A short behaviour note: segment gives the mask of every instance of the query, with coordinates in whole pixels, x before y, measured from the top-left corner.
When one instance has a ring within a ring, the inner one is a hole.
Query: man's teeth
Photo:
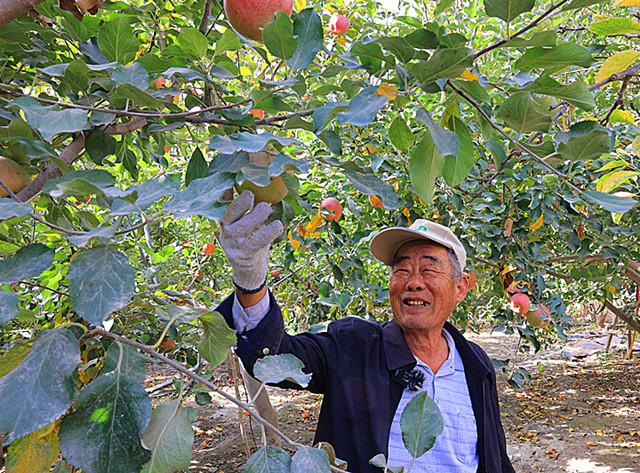
[[[414,301],[410,300],[405,302],[409,305],[416,306],[425,306],[426,304],[425,302],[421,301]]]

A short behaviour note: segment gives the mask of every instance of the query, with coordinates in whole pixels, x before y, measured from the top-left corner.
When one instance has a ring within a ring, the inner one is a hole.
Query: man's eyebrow
[[[391,265],[392,267],[401,262],[404,261],[408,260],[410,258],[407,256],[394,256],[393,260]],[[423,254],[422,259],[426,259],[433,262],[437,263],[441,263],[443,261],[442,260],[434,256],[428,255],[424,255]]]

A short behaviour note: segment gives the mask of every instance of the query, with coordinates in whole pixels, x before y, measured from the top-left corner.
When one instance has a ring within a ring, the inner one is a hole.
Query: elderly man
[[[500,418],[494,370],[488,356],[476,345],[469,342],[447,321],[457,302],[464,300],[469,287],[469,278],[464,272],[466,253],[458,238],[446,227],[424,220],[417,220],[408,228],[389,228],[376,234],[370,244],[371,254],[390,267],[389,296],[394,320],[374,323],[351,317],[332,322],[325,333],[285,334],[281,312],[275,299],[266,286],[269,244],[283,231],[281,222],[264,223],[271,211],[268,204],[260,203],[253,208],[253,194],[243,193],[230,205],[221,221],[221,245],[233,270],[235,293],[225,300],[217,309],[238,333],[237,353],[249,371],[257,360],[268,354],[292,353],[303,361],[306,372],[313,374],[308,389],[324,395],[315,440],[330,442],[338,457],[348,462],[348,470],[356,473],[381,472],[368,461],[379,453],[385,454],[389,466],[404,465],[406,472],[413,459],[403,444],[400,424],[401,412],[414,395],[423,389],[436,402],[443,417],[444,428],[431,450],[414,462],[412,471],[501,473],[514,471],[507,456],[505,438]],[[298,387],[291,383],[283,383],[283,387]]]

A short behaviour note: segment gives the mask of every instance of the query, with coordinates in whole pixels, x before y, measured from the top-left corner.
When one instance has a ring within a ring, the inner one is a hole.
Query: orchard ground
[[[522,390],[512,389],[502,376],[498,374],[498,386],[509,451],[516,473],[549,472],[640,473],[640,353],[635,350],[633,359],[625,361],[623,351],[610,350],[572,361],[567,360],[561,353],[564,345],[559,343],[532,356],[521,353],[518,357],[519,366],[524,366],[532,375],[532,383]],[[212,404],[202,406],[189,402],[201,413],[194,425],[196,435],[194,459],[190,471],[200,473],[241,472],[247,458],[238,423],[238,412],[234,405],[214,394]],[[289,391],[276,388],[268,388],[272,402],[280,415],[281,430],[291,439],[306,444],[312,444],[321,397],[304,391]],[[502,359],[513,357],[518,336],[487,332],[467,333],[467,337],[482,346],[492,358]],[[261,435],[258,424],[243,414],[252,453],[260,444]],[[233,395],[234,390],[230,370],[223,365],[215,373],[215,382]],[[149,372],[148,385],[154,385],[171,376],[167,371],[154,367]],[[590,327],[577,333],[596,335],[607,333]]]

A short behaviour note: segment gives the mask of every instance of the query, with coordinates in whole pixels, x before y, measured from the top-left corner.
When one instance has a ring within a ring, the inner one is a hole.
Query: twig
[[[490,51],[499,47],[503,45],[512,39],[535,27],[554,11],[567,2],[569,0],[562,0],[555,4],[554,4],[537,18],[535,19],[529,24],[514,33],[503,39],[489,46],[474,54],[474,60]]]
[[[118,116],[125,116],[147,118],[179,118],[188,117],[218,110],[228,109],[253,102],[249,99],[238,102],[225,105],[217,105],[202,109],[184,112],[174,113],[150,112],[129,111],[87,106],[62,102],[52,100],[12,91],[3,91],[5,94],[18,97],[29,97],[39,102],[51,105],[56,105],[64,108],[75,109],[112,114]]]
[[[624,103],[624,95],[632,76],[625,76],[622,80],[622,84],[618,93],[618,95],[615,101],[610,109],[604,119],[602,119],[600,123],[603,125],[606,125],[615,109],[623,107]]]
[[[640,63],[618,73],[613,74],[607,78],[587,88],[591,91],[595,90],[603,86],[615,81],[620,80],[628,76],[632,76],[636,74],[640,69]]]
[[[213,4],[213,0],[206,0],[204,5],[203,10],[202,16],[198,27],[198,31],[204,35],[207,33],[208,26],[209,22],[209,17],[211,14]]]
[[[497,132],[518,147],[524,151],[541,164],[564,180],[568,179],[567,177],[554,167],[547,163],[543,158],[539,156],[524,145],[510,136],[501,128],[491,120],[491,119],[480,106],[477,102],[470,97],[464,92],[451,83],[451,81],[447,81],[447,84],[456,92],[466,100],[482,115]]]

